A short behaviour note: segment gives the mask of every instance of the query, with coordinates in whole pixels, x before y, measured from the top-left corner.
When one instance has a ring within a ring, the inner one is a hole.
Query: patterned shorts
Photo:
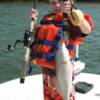
[[[53,75],[43,74],[43,86],[44,96],[44,100],[64,100],[62,96],[60,95],[59,90],[57,85],[57,81],[55,76]],[[70,100],[75,100],[75,92],[73,87],[73,90],[71,91],[73,91],[70,96]]]

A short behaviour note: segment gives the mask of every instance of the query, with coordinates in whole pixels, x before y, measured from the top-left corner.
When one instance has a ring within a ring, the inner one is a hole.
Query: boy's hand
[[[73,9],[71,14],[70,17],[72,24],[76,26],[80,26],[80,24],[84,22],[84,15],[82,11],[78,9]]]
[[[32,8],[32,11],[31,16],[32,20],[35,20],[36,21],[38,17],[38,11],[37,10]]]

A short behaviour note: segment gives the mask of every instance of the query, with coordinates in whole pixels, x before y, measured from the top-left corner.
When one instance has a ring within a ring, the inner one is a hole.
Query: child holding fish
[[[74,88],[72,84],[73,84],[73,78],[72,80],[73,74],[73,65],[70,59],[73,57],[74,57],[74,46],[77,45],[78,45],[83,42],[84,37],[88,35],[89,33],[93,31],[93,25],[91,19],[89,15],[85,15],[81,10],[77,9],[74,8],[73,0],[49,0],[50,4],[52,8],[53,12],[50,13],[45,15],[41,21],[40,24],[37,28],[37,30],[35,26],[35,33],[34,38],[35,38],[34,42],[31,46],[31,59],[34,64],[37,64],[41,66],[43,73],[43,86],[44,96],[44,100],[75,100]],[[34,21],[36,25],[36,22],[38,13],[36,9],[32,9],[32,24],[31,29],[32,27],[34,31]]]

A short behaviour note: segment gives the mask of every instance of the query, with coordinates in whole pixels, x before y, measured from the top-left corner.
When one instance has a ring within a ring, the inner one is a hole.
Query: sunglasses
[[[58,2],[54,1],[52,1],[51,4],[54,5],[58,4]]]
[[[58,0],[59,2],[62,1],[69,1],[67,0]]]

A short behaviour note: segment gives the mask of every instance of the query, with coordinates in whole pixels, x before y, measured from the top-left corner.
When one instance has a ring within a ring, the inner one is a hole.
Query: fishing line
[[[4,56],[2,57],[4,58],[0,59],[0,63],[10,62],[11,64],[12,60],[14,62],[23,62],[23,58],[19,58],[11,56]]]
[[[8,53],[8,50],[6,50],[0,49],[0,52],[4,53]]]
[[[21,62],[22,64],[23,60],[18,59],[20,60],[15,60],[11,59],[13,60],[10,59],[8,60],[1,60],[0,63],[1,65],[1,63],[4,64],[6,64],[4,62],[11,64],[9,63],[13,62]]]
[[[34,0],[34,3],[33,8],[36,9],[37,7],[37,0]]]

